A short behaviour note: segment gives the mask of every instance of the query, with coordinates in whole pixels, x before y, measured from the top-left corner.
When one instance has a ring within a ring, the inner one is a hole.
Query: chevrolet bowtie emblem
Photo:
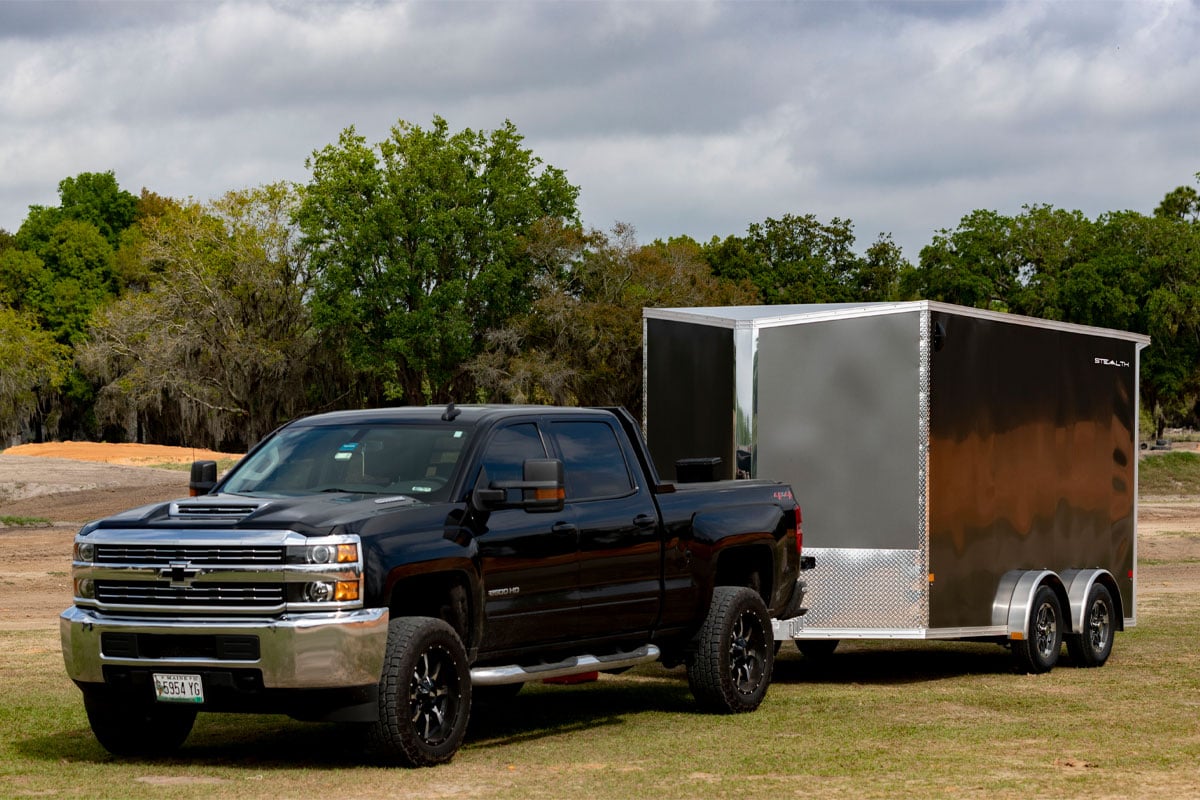
[[[165,580],[169,580],[171,587],[187,587],[191,582],[201,571],[190,567],[190,562],[172,562],[168,568],[160,570],[160,577]]]

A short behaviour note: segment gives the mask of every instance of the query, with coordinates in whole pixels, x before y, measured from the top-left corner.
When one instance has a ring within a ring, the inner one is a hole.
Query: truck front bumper
[[[315,689],[366,686],[378,683],[385,654],[389,617],[387,608],[291,616],[283,618],[190,618],[163,620],[111,616],[73,605],[59,616],[62,649],[67,672],[75,682],[103,683],[105,666],[172,672],[202,671],[212,669],[252,669],[260,672],[264,689]],[[233,642],[239,646],[222,647],[222,642]]]

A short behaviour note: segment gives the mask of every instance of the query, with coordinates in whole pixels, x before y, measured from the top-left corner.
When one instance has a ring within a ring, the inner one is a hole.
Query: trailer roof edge
[[[867,317],[917,311],[941,311],[1006,323],[1128,340],[1139,345],[1139,349],[1149,346],[1151,339],[1147,335],[1087,325],[1045,319],[926,300],[915,301],[866,303],[788,305],[766,305],[713,307],[643,308],[643,318],[694,323],[731,329],[759,329],[840,319]]]

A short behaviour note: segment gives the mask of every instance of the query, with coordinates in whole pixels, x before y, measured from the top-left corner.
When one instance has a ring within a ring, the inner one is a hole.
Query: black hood
[[[253,529],[287,529],[306,534],[323,535],[338,527],[353,527],[372,518],[405,509],[427,508],[428,504],[404,495],[374,495],[338,492],[290,497],[255,497],[227,494],[204,495],[132,509],[100,521],[97,527],[165,527]]]

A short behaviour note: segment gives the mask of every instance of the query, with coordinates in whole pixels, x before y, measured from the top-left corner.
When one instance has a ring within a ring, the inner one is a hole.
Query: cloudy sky
[[[0,227],[15,232],[31,204],[57,205],[57,182],[80,172],[114,170],[121,187],[207,201],[227,191],[279,180],[306,181],[305,158],[351,124],[371,142],[381,141],[399,118],[425,126],[438,114],[452,128],[494,129],[510,118],[536,154],[580,186],[583,222],[603,229],[620,220],[634,224],[642,241],[684,233],[701,240],[745,232],[748,224],[788,213],[852,219],[860,252],[881,233],[890,233],[913,261],[935,233],[981,207],[1013,215],[1030,202],[1081,210],[1089,216],[1124,208],[1150,213],[1170,188],[1195,184],[1200,167],[1200,4],[1193,2],[633,2],[417,2],[405,3],[201,2],[0,2]]]

